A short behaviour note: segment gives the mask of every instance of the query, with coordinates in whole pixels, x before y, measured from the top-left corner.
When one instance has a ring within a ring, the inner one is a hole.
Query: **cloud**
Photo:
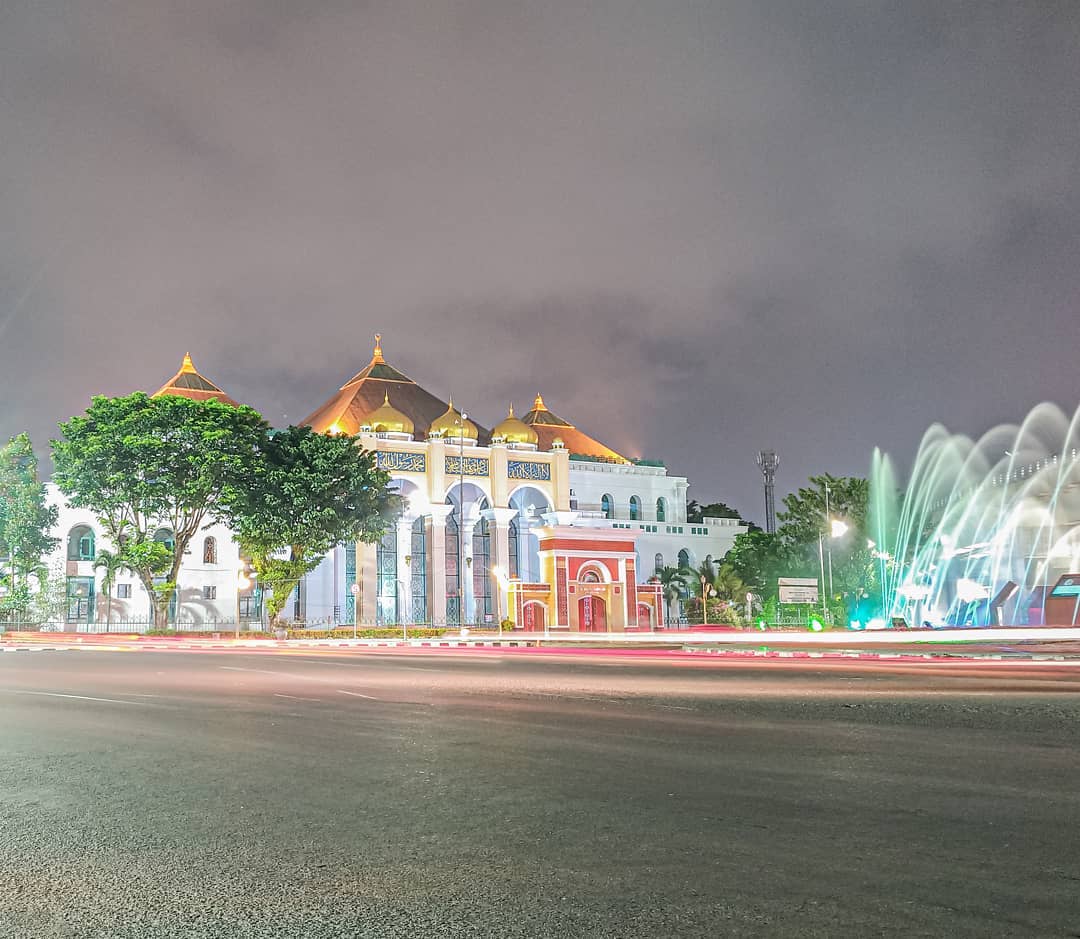
[[[910,452],[927,424],[941,418],[970,433],[1019,416],[1042,397],[1074,404],[1080,222],[1080,128],[1072,112],[1080,87],[1080,15],[1072,3],[823,3],[593,2],[572,7],[495,3],[115,3],[98,9],[41,0],[6,5],[0,21],[0,433],[30,428],[39,442],[93,393],[158,387],[188,348],[211,377],[276,420],[303,418],[366,362],[377,329],[392,361],[435,391],[451,391],[490,424],[512,396],[522,408],[541,389],[552,408],[613,445],[667,460],[704,502],[718,497],[756,512],[758,447],[781,452],[780,484],[794,487],[812,471],[865,472],[873,445]]]

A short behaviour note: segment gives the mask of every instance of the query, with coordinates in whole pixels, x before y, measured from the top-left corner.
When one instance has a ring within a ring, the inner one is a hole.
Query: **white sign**
[[[350,591],[353,596],[359,595],[361,589],[359,583],[353,583],[350,587]]]
[[[813,578],[779,578],[778,582],[779,590],[779,602],[783,604],[815,604],[819,601],[818,582]]]

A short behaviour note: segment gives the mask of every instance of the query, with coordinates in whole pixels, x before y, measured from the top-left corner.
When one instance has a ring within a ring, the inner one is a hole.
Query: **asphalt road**
[[[918,666],[848,663],[694,661],[520,653],[350,653],[346,654],[31,652],[0,655],[0,937],[255,937],[1080,936],[1080,669],[991,664]]]

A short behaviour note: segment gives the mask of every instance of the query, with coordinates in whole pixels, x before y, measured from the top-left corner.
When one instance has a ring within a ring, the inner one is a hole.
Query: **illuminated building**
[[[522,628],[618,631],[662,625],[665,617],[659,585],[649,582],[660,567],[696,567],[707,559],[720,560],[744,528],[735,519],[686,520],[687,479],[669,475],[661,462],[629,459],[551,411],[539,393],[527,413],[516,417],[513,407],[489,430],[386,362],[378,335],[371,361],[303,422],[320,432],[355,436],[359,445],[372,451],[403,499],[403,513],[378,544],[340,545],[300,586],[283,615],[310,624],[351,623],[356,613],[361,624],[486,624],[509,618]],[[231,622],[236,598],[237,551],[227,531],[215,533],[221,577],[193,556],[181,572],[179,607],[194,616]],[[198,373],[187,356],[179,373],[156,393],[230,400],[222,389]],[[87,518],[65,509],[65,526],[94,524]],[[250,598],[244,607],[254,613],[257,601]],[[198,605],[188,601],[213,593]]]

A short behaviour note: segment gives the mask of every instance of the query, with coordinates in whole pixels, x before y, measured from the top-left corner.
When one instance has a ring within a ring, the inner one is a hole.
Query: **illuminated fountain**
[[[900,488],[890,458],[875,450],[871,475],[871,528],[885,616],[903,618],[911,625],[1043,624],[1045,615],[1061,618],[1064,598],[1073,622],[1080,604],[1080,583],[1055,585],[1063,575],[1080,571],[1080,408],[1070,419],[1058,406],[1044,403],[1033,409],[1021,425],[999,425],[975,441],[934,424],[923,437],[905,490]]]

